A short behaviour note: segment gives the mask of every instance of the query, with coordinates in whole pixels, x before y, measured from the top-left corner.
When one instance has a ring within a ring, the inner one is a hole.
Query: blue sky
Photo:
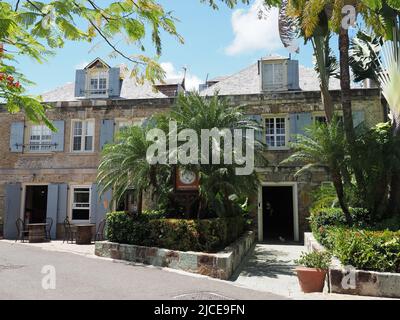
[[[289,52],[281,45],[277,30],[277,11],[271,11],[266,19],[260,21],[257,17],[257,12],[260,0],[253,0],[250,6],[240,5],[232,11],[221,4],[219,11],[214,11],[209,7],[198,0],[160,0],[167,11],[173,11],[174,16],[181,21],[176,23],[178,30],[185,40],[185,44],[181,45],[171,36],[164,34],[162,38],[163,42],[163,52],[160,60],[170,77],[180,75],[184,66],[188,68],[189,73],[188,78],[190,85],[194,86],[200,81],[204,81],[208,73],[210,78],[222,75],[228,75],[238,71],[255,62],[262,56],[275,53],[288,56]],[[97,57],[101,57],[112,66],[122,63],[128,63],[122,58],[109,58],[110,48],[104,43],[99,40],[93,44],[78,42],[67,42],[64,48],[57,50],[56,55],[49,58],[45,64],[38,64],[27,58],[21,59],[18,67],[30,79],[37,85],[28,90],[33,94],[39,94],[74,80],[75,69],[82,66]],[[312,66],[312,57],[311,48],[301,46],[300,54],[292,55],[292,58],[298,59],[302,65]],[[130,54],[139,53],[136,47],[123,45],[118,46],[125,52]],[[154,51],[150,49],[146,54],[153,55]],[[151,43],[146,43],[147,48],[151,49]]]

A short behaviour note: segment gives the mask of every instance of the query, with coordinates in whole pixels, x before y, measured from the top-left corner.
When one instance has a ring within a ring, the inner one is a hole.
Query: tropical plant
[[[200,199],[198,212],[201,216],[202,211],[211,209],[221,216],[227,216],[234,215],[241,211],[235,203],[235,201],[238,197],[249,196],[257,191],[258,183],[258,178],[255,171],[248,175],[237,175],[236,170],[244,165],[235,163],[239,152],[233,148],[231,156],[234,161],[230,164],[225,164],[223,160],[225,149],[225,143],[221,143],[219,151],[220,164],[214,164],[212,161],[213,145],[212,140],[210,137],[207,150],[202,150],[199,139],[199,146],[198,165],[188,165],[187,167],[194,170],[198,173],[200,181]],[[191,94],[187,96],[180,95],[177,100],[169,116],[169,120],[176,121],[178,130],[191,129],[195,131],[199,138],[202,134],[202,130],[216,128],[219,130],[227,129],[231,132],[236,129],[244,130],[249,129],[257,131],[261,130],[260,125],[244,114],[242,107],[231,107],[226,100],[220,98],[216,95],[210,98],[204,98],[196,94]],[[254,142],[254,159],[249,159],[250,161],[254,160],[256,165],[262,165],[267,162],[262,152],[266,145],[256,139]],[[247,153],[246,146],[251,146],[252,141],[243,133],[243,150],[239,150]],[[209,164],[204,164],[204,159],[207,159]],[[182,143],[177,149],[184,147]]]
[[[332,179],[337,195],[339,204],[345,215],[347,222],[351,225],[352,219],[349,210],[347,201],[344,190],[344,183],[341,177],[347,177],[347,181],[350,180],[350,174],[347,169],[346,144],[342,122],[335,115],[332,122],[327,124],[321,123],[316,123],[306,129],[306,135],[297,135],[296,141],[291,144],[295,152],[286,159],[281,162],[281,165],[291,163],[295,163],[298,165],[304,165],[296,173],[296,177],[315,167],[321,167],[326,169]]]
[[[100,187],[100,194],[108,190],[113,190],[112,195],[113,201],[119,202],[128,190],[138,190],[137,194],[138,212],[141,213],[142,209],[142,192],[147,191],[154,196],[156,195],[161,196],[164,189],[169,187],[168,181],[170,181],[171,170],[168,165],[164,165],[156,164],[152,165],[147,161],[146,154],[151,142],[146,140],[146,134],[151,127],[145,127],[133,126],[123,130],[117,135],[115,143],[107,144],[102,152],[102,156],[98,170],[98,175],[97,179]],[[153,201],[158,200],[153,198]]]
[[[378,76],[382,70],[381,71],[380,55],[381,47],[383,43],[382,37],[377,37],[360,30],[355,37],[351,40],[350,53],[350,67],[351,67],[355,82],[359,82],[367,79],[371,79],[376,83],[378,83]]]

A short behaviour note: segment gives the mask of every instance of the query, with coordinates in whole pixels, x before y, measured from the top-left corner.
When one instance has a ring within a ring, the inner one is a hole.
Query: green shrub
[[[295,263],[303,266],[309,268],[328,269],[331,261],[331,257],[332,257],[330,253],[326,251],[325,252],[321,252],[313,251],[314,252],[306,253],[303,252],[298,260],[295,260]]]
[[[384,272],[400,272],[400,232],[382,231],[370,231],[366,230],[350,229],[342,227],[331,227],[325,230],[325,236],[324,245],[340,260],[343,265],[351,265],[358,269],[379,271]]]
[[[157,214],[144,214],[134,218],[123,212],[114,212],[107,214],[107,226],[106,235],[108,240],[114,242],[147,246],[154,246],[168,249],[184,251],[194,251],[215,252],[222,249],[234,241],[244,232],[245,226],[245,221],[243,217],[221,218],[198,220],[172,219],[158,218]]]

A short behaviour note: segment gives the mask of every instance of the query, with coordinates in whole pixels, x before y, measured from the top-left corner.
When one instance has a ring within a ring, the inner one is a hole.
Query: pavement
[[[329,294],[326,287],[324,293],[305,294],[301,292],[295,271],[295,261],[306,248],[296,244],[256,244],[253,250],[247,255],[229,282],[173,269],[156,267],[98,257],[94,255],[94,245],[81,245],[62,243],[62,241],[54,241],[46,243],[23,243],[6,240],[0,240],[0,299],[70,299],[152,299],[159,300],[188,299],[193,300],[236,299],[271,299],[275,300],[288,299],[315,300],[351,300],[380,299],[378,298],[349,295]],[[54,267],[56,275],[56,288],[45,290],[42,286],[42,282],[49,270],[47,266]]]
[[[234,299],[277,300],[285,299],[285,297],[265,292],[256,291],[248,288],[244,288],[230,282],[214,279],[208,277],[180,272],[169,269],[115,261],[86,254],[83,247],[72,253],[70,246],[81,247],[77,245],[64,245],[63,251],[54,250],[58,246],[62,245],[58,242],[37,245],[16,243],[11,241],[0,240],[0,299],[121,299],[184,300],[213,300],[217,299],[228,300]]]

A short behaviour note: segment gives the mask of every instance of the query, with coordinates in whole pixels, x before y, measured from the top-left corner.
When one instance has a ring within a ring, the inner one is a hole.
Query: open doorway
[[[25,209],[24,207],[25,221],[27,223],[42,223],[45,221],[47,213],[47,202],[48,186],[44,185],[34,185],[32,186],[26,186],[25,199]]]
[[[294,214],[293,191],[293,186],[264,186],[262,189],[262,197],[263,237],[263,241],[278,241],[282,242],[295,240],[294,229]]]

